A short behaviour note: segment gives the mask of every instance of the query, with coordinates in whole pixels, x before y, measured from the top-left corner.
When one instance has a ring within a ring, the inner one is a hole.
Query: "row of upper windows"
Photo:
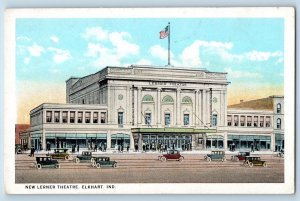
[[[231,115],[227,115],[227,125],[230,126],[242,126],[253,127],[271,127],[271,117],[269,116],[247,116]]]
[[[107,121],[107,116],[106,112],[100,112],[100,122],[99,119],[99,112],[87,112],[83,113],[82,111],[46,111],[46,122],[49,123],[106,123]],[[75,115],[77,112],[77,116]]]
[[[165,103],[172,103],[174,102],[173,98],[169,95],[167,95],[163,97],[162,102]],[[148,94],[149,95],[145,95],[142,100],[142,102],[154,102],[154,100],[153,96],[152,96]],[[182,103],[192,103],[192,99],[188,96],[186,96],[182,98]]]

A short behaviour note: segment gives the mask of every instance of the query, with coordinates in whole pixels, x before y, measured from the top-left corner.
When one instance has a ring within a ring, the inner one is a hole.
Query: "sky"
[[[65,103],[65,81],[72,76],[79,77],[94,73],[107,66],[128,66],[133,64],[140,65],[167,66],[167,57],[168,39],[159,39],[159,33],[170,23],[171,66],[178,67],[200,69],[204,68],[211,71],[228,73],[228,105],[243,101],[266,97],[272,95],[283,95],[284,69],[284,19],[280,18],[179,18],[162,19],[158,18],[144,19],[102,19],[98,18],[80,19],[28,19],[16,19],[16,71],[17,103],[17,123],[29,123],[29,111],[43,103]]]

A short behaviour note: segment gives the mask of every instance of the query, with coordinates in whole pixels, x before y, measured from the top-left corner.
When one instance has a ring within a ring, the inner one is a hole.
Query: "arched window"
[[[277,105],[277,113],[281,113],[281,104],[279,102]]]
[[[172,97],[168,95],[166,95],[162,100],[163,103],[173,103],[174,101]]]
[[[182,103],[185,104],[191,104],[192,102],[191,98],[189,96],[185,96],[184,98],[183,96]]]
[[[277,129],[281,129],[281,119],[279,117],[277,120]]]
[[[150,95],[145,95],[142,100],[142,102],[154,102],[154,100],[152,96]]]

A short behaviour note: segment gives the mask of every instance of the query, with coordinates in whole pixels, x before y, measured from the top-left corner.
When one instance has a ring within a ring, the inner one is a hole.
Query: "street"
[[[16,155],[16,162],[15,166],[16,172],[16,183],[280,183],[284,182],[284,159],[271,155],[260,155],[262,160],[267,161],[268,167],[256,166],[252,167],[244,166],[243,162],[231,161],[230,159],[231,155],[226,155],[227,159],[225,162],[217,161],[207,162],[204,158],[204,154],[183,153],[184,159],[182,162],[176,161],[170,161],[162,162],[158,160],[159,153],[136,153],[132,154],[124,153],[107,153],[103,154],[99,152],[95,156],[109,156],[114,160],[118,162],[118,168],[103,168],[99,169],[92,167],[90,162],[84,162],[77,164],[70,160],[59,160],[60,164],[60,169],[50,168],[43,168],[39,170],[34,167],[35,157],[29,157],[28,154],[20,154]],[[46,156],[43,154],[37,154],[34,156]]]

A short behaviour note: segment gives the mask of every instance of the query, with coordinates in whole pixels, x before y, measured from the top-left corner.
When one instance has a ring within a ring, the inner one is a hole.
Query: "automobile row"
[[[35,166],[37,169],[46,168],[60,168],[60,163],[57,159],[63,159],[68,160],[71,158],[68,152],[68,149],[54,149],[54,153],[50,153],[43,157],[36,157]],[[83,151],[81,155],[75,156],[73,159],[74,163],[88,162],[91,163],[92,167],[99,168],[105,167],[109,167],[116,168],[117,166],[117,162],[113,160],[110,160],[110,157],[97,156],[93,156],[91,151]],[[258,166],[267,167],[267,162],[262,160],[259,156],[251,156],[250,152],[240,152],[236,155],[231,155],[231,161],[242,161],[243,165],[251,167]],[[162,162],[169,160],[175,160],[180,162],[184,160],[184,156],[182,156],[178,150],[168,150],[166,154],[161,154],[163,155],[158,156],[158,160]],[[226,161],[225,151],[211,151],[211,153],[204,156],[204,160],[208,162],[215,161],[222,161],[222,162]]]

